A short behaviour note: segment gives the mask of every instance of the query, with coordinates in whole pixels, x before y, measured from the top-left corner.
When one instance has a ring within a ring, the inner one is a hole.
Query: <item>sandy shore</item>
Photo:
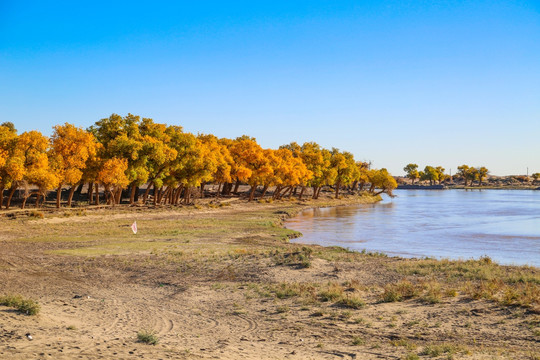
[[[42,308],[37,316],[27,316],[7,306],[0,306],[0,359],[384,359],[538,359],[540,352],[540,274],[537,268],[499,266],[488,261],[460,262],[390,258],[375,254],[352,253],[342,249],[290,244],[287,239],[298,234],[281,226],[282,219],[308,207],[337,205],[375,201],[368,198],[351,197],[338,201],[327,199],[303,202],[247,203],[239,200],[217,203],[208,201],[196,207],[147,209],[143,208],[124,208],[27,214],[19,212],[0,217],[0,295],[17,294],[36,300]],[[157,346],[138,342],[137,334],[145,329],[158,339]],[[136,220],[140,231],[135,236],[129,227]]]

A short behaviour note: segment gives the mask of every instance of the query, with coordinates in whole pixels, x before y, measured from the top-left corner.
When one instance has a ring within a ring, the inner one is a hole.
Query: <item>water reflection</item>
[[[373,205],[328,208],[308,210],[288,221],[285,226],[302,232],[304,236],[295,241],[325,245],[338,245],[359,250],[381,251],[391,255],[412,256],[416,257],[427,256],[457,258],[477,258],[486,254],[501,263],[529,264],[540,267],[540,191],[504,191],[500,190],[466,191],[455,190],[440,191],[405,190],[396,192],[398,197]]]

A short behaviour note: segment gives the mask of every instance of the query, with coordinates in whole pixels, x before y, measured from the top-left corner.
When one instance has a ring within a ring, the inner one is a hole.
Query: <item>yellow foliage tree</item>
[[[24,167],[25,171],[23,176],[23,180],[25,187],[25,191],[23,197],[22,208],[25,207],[27,199],[32,195],[36,195],[36,206],[39,206],[41,196],[45,197],[47,191],[57,187],[59,180],[58,176],[50,166],[48,152],[49,139],[36,130],[22,133],[19,137],[15,151],[17,157],[24,159]],[[32,192],[27,186],[38,188]]]
[[[125,172],[128,170],[128,163],[127,159],[113,158],[105,161],[97,177],[97,181],[104,186],[107,198],[107,203],[114,205],[119,201],[118,192],[121,192],[123,188],[127,186],[130,182]]]
[[[17,183],[22,180],[24,173],[24,160],[19,155],[24,155],[15,152],[18,139],[16,131],[12,123],[4,123],[0,125],[0,210],[3,205],[3,194],[5,189],[11,188],[10,194],[5,208],[9,208],[9,204],[12,196],[16,188]]]
[[[70,185],[70,191],[68,199],[68,206],[71,206],[71,202],[76,185],[81,181],[88,159],[95,156],[97,147],[94,136],[88,132],[71,124],[66,123],[62,125],[55,126],[51,141],[50,156],[53,168],[58,178],[57,196],[56,203],[58,209],[60,205],[62,185]]]

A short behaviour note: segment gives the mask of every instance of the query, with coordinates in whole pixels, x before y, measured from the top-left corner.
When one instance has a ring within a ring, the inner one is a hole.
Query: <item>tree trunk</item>
[[[340,182],[338,181],[335,186],[336,187],[335,192],[335,199],[338,199],[339,195],[340,186]]]
[[[61,200],[61,196],[62,186],[60,185],[57,189],[56,206],[58,208],[60,208]]]
[[[240,181],[238,180],[237,180],[235,185],[233,193],[234,195],[238,195],[238,190],[240,185]]]
[[[36,200],[35,204],[36,208],[39,208],[41,195],[38,193],[36,193]]]
[[[297,187],[295,186],[291,186],[291,190],[290,190],[288,198],[290,199],[293,195],[297,195],[296,194]]]
[[[25,209],[26,202],[28,198],[29,197],[25,195],[23,198],[23,201],[21,205],[21,209]]]
[[[123,190],[121,187],[119,187],[113,191],[115,191],[114,201],[116,205],[121,203]]]
[[[10,189],[10,193],[9,191],[7,202],[6,205],[6,209],[9,209],[12,198],[16,189],[17,188],[15,184],[13,184]]]
[[[222,185],[221,181],[220,183],[219,181],[217,190],[216,194],[216,198],[220,199],[218,198],[220,198],[220,193]]]
[[[262,192],[261,199],[263,199],[267,191],[269,186],[267,185],[266,184],[263,188]]]
[[[201,198],[204,198],[204,191],[205,183],[202,183],[200,184]]]
[[[78,185],[78,186],[74,192],[77,193],[78,200],[80,200],[80,195],[81,197],[82,190],[84,186],[84,182],[80,182]]]
[[[157,188],[155,183],[153,183],[153,205],[155,206],[157,205],[157,201],[159,189]]]
[[[95,185],[95,205],[99,205],[100,204],[99,191],[99,185],[97,182]]]
[[[3,199],[4,187],[2,187],[4,186],[0,187],[0,210],[2,209],[3,203]]]
[[[151,182],[148,182],[147,187],[144,193],[143,198],[143,203],[146,204],[148,197],[152,184]]]
[[[130,191],[130,203],[132,206],[135,202],[135,195],[137,187],[134,185],[132,185]]]
[[[249,200],[247,200],[251,202],[254,198],[254,194],[257,187],[257,185],[253,185],[251,188],[249,196]]]
[[[275,201],[277,199],[282,188],[281,185],[277,185],[275,189],[272,197]]]
[[[313,191],[312,198],[312,199],[316,199],[317,197],[317,191],[318,187],[316,186],[312,186]]]
[[[305,186],[302,186],[299,196],[299,200],[302,200],[303,195],[305,191]]]
[[[87,194],[88,204],[90,205],[92,204],[94,188],[94,184],[93,182],[89,182],[88,186],[88,190]]]
[[[76,191],[75,190],[75,185],[70,188],[70,193],[69,191],[67,206],[71,208],[73,196]],[[80,189],[80,184],[79,187]],[[78,188],[77,189],[78,191]]]

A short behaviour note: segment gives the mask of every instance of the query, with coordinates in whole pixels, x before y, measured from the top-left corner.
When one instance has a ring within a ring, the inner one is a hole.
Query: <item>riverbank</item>
[[[356,203],[374,203],[376,198],[346,197],[340,200],[325,198],[315,201],[289,201],[253,203],[231,199],[226,202],[205,201],[196,207],[172,208],[125,208],[19,214],[0,218],[0,295],[15,293],[38,301],[42,311],[36,316],[21,315],[5,306],[0,306],[0,358],[101,359],[161,358],[166,359],[295,359],[382,358],[409,359],[433,357],[479,359],[535,359],[540,336],[539,269],[530,267],[498,266],[486,258],[479,261],[442,261],[393,258],[374,253],[351,252],[341,248],[291,244],[287,240],[299,234],[282,227],[283,219],[310,207],[335,206]],[[137,342],[137,333],[143,330],[153,332],[159,342],[156,346]],[[136,220],[139,231],[135,236],[129,226]]]

